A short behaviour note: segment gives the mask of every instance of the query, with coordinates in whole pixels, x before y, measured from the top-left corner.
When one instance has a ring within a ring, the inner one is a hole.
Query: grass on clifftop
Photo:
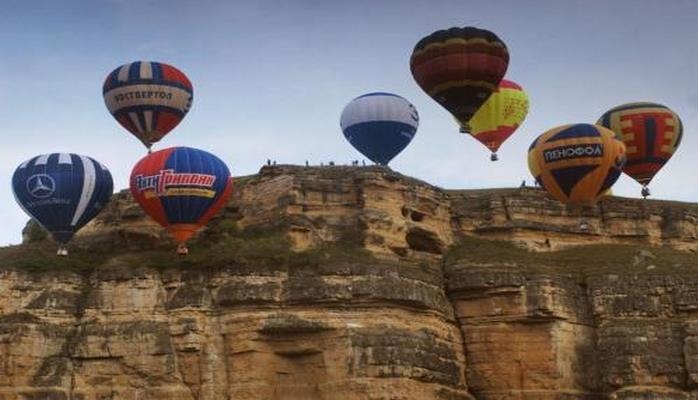
[[[289,243],[284,235],[277,231],[248,229],[240,232],[231,228],[205,232],[189,243],[190,254],[186,256],[176,254],[176,245],[173,241],[165,240],[158,242],[149,241],[141,244],[130,243],[126,244],[118,241],[103,241],[87,245],[79,242],[69,246],[70,255],[66,257],[56,257],[57,244],[47,239],[25,244],[0,248],[0,269],[19,269],[33,272],[52,271],[66,271],[78,273],[88,273],[100,266],[105,266],[131,268],[144,267],[161,269],[174,268],[198,269],[202,268],[211,269],[239,265],[258,265],[266,267],[293,266],[314,266],[330,260],[343,261],[363,261],[372,257],[370,253],[354,243],[339,243],[301,252],[292,251]]]
[[[446,265],[462,262],[488,264],[511,264],[529,271],[565,273],[566,272],[588,275],[610,273],[646,272],[659,273],[667,272],[676,273],[698,273],[698,257],[695,253],[681,251],[667,247],[656,247],[645,245],[602,244],[597,245],[579,246],[552,252],[535,252],[520,248],[510,242],[468,237],[456,245],[451,247],[445,256]],[[641,253],[647,254],[647,251],[652,255],[640,264],[637,259]],[[654,266],[648,270],[649,265]]]

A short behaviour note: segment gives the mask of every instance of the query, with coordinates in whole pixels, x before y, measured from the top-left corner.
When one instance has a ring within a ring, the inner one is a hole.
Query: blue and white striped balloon
[[[386,165],[409,144],[416,132],[419,122],[419,117],[417,111],[413,105],[402,97],[391,93],[377,92],[363,95],[349,102],[342,112],[340,125],[344,135],[351,145],[368,158],[378,164]]]
[[[13,191],[16,199],[20,206],[43,227],[50,232],[55,240],[63,245],[71,239],[74,233],[96,216],[109,201],[113,192],[113,182],[111,174],[105,166],[89,157],[70,153],[53,153],[36,156],[24,162],[15,170],[12,180]]]

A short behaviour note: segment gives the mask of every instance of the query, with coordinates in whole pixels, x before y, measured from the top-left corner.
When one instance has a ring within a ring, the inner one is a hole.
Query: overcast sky
[[[0,245],[20,243],[20,231],[28,219],[13,198],[10,181],[14,169],[26,159],[49,152],[71,152],[90,156],[110,167],[117,191],[126,188],[132,166],[145,154],[145,148],[107,112],[101,93],[104,77],[119,65],[136,60],[162,61],[180,68],[194,84],[194,105],[184,121],[153,149],[184,145],[211,151],[226,161],[235,176],[255,174],[268,157],[280,163],[346,163],[363,157],[345,141],[339,127],[339,115],[348,101],[366,92],[385,91],[402,95],[415,105],[422,118],[413,142],[391,162],[392,169],[445,188],[512,187],[529,177],[525,154],[531,141],[546,130],[562,124],[595,121],[608,108],[634,100],[663,103],[678,113],[685,125],[684,140],[674,157],[652,181],[653,198],[698,201],[698,186],[695,182],[698,116],[698,1],[528,0],[493,1],[448,0],[366,0],[208,1],[198,0],[44,1],[4,0],[0,17],[0,113],[1,117],[0,182]],[[454,26],[475,26],[493,31],[509,46],[510,62],[506,77],[521,84],[530,96],[530,112],[522,127],[500,148],[500,161],[491,163],[487,149],[474,139],[458,134],[453,118],[418,87],[409,71],[409,57],[416,42],[433,31]],[[640,186],[624,175],[613,188],[616,194],[638,198]]]

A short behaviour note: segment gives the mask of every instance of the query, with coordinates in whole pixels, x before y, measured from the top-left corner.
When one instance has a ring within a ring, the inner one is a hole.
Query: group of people
[[[361,166],[366,166],[366,161],[364,160],[358,161],[360,160],[351,160],[351,166],[359,166],[361,163]],[[276,160],[268,159],[266,161],[266,166],[276,166],[277,164]],[[321,167],[326,165],[329,166],[334,166],[336,165],[334,161],[330,161],[325,164],[324,162],[320,162]],[[309,168],[310,164],[308,160],[305,161],[305,166]]]

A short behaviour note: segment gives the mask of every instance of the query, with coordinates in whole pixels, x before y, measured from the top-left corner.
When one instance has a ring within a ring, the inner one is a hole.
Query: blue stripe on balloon
[[[529,152],[535,148],[539,139],[538,136],[531,144],[528,149]]]
[[[545,143],[548,143],[560,140],[570,139],[575,138],[594,137],[598,137],[601,135],[598,130],[594,125],[590,124],[575,124],[565,129],[564,129],[547,139]]]
[[[646,149],[645,155],[651,155],[655,153],[655,143],[657,135],[656,122],[653,118],[646,118],[644,121],[644,127],[645,133],[644,137]]]
[[[118,82],[118,68],[110,73],[105,81],[105,83],[103,87],[103,95],[116,86]]]
[[[344,128],[344,135],[354,147],[371,160],[379,164],[386,165],[399,153],[408,145],[414,136],[416,128],[410,125],[403,123],[391,121],[371,121],[373,122],[360,123]]]
[[[139,60],[138,62],[134,62],[129,66],[128,81],[129,83],[133,81],[139,80],[141,79],[140,72],[140,67],[141,63]]]
[[[162,66],[160,63],[156,62],[151,62],[152,74],[152,76],[153,80],[158,81],[162,81],[163,79],[163,71]]]
[[[164,169],[172,169],[177,173],[197,173],[217,176],[212,189],[216,194],[212,199],[199,196],[164,196],[160,198],[169,224],[196,224],[215,201],[220,197],[226,186],[230,173],[226,165],[218,158],[206,152],[196,149],[184,147],[177,147],[170,155],[165,163]]]
[[[135,114],[138,120],[138,123],[144,133],[145,131],[146,133],[148,124],[146,122],[145,112],[136,112]]]
[[[617,168],[610,168],[604,180],[604,182],[597,193],[597,197],[602,194],[612,187],[619,177],[623,169]]]

